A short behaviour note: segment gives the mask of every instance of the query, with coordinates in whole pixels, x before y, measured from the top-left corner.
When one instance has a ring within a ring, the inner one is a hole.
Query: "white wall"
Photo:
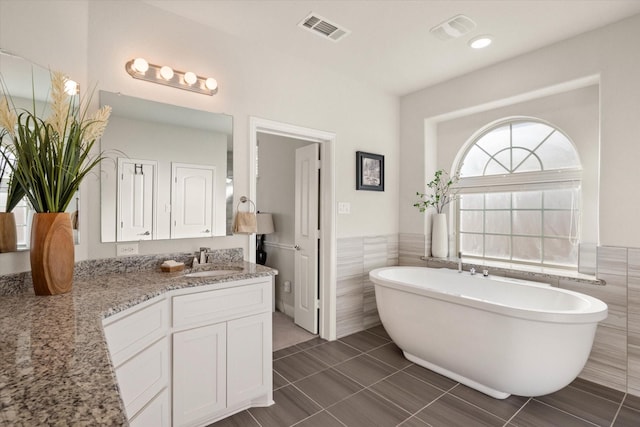
[[[63,70],[87,88],[96,83],[100,89],[201,110],[227,113],[234,117],[234,180],[235,199],[248,194],[249,117],[254,116],[337,133],[336,162],[337,200],[352,202],[352,214],[338,216],[337,237],[355,235],[392,234],[398,232],[398,99],[354,81],[310,65],[304,60],[280,54],[276,49],[270,50],[165,12],[137,1],[0,1],[0,47],[17,53],[33,61]],[[214,76],[219,82],[219,94],[209,97],[133,79],[123,69],[127,60],[141,55],[154,63],[171,65],[178,69],[191,69],[198,74]],[[76,248],[76,259],[115,257],[115,244],[100,243],[99,181],[89,178],[83,183],[81,209],[81,245]],[[359,149],[386,155],[386,192],[355,192],[355,153]],[[197,249],[200,245],[215,248],[242,247],[248,249],[248,238],[242,235],[209,239],[189,239],[140,243],[140,253],[158,253]],[[1,255],[0,273],[28,270],[28,254]]]
[[[640,130],[638,115],[640,108],[640,80],[637,75],[640,61],[635,42],[640,36],[640,14],[620,22],[541,49],[405,96],[401,99],[400,154],[401,171],[400,176],[400,232],[423,233],[425,219],[411,206],[416,189],[424,187],[425,177],[431,177],[436,167],[450,168],[450,164],[437,164],[438,152],[428,120],[473,109],[484,110],[545,94],[572,81],[598,75],[600,80],[600,188],[599,205],[600,245],[640,247],[640,222],[635,219],[638,206],[635,187],[640,180],[640,170],[637,166],[637,147]],[[425,142],[425,133],[430,137]]]

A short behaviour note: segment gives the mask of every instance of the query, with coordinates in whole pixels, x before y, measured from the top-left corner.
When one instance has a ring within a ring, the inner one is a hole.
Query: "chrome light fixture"
[[[142,58],[136,58],[127,62],[125,66],[126,71],[134,78],[148,81],[211,96],[217,93],[218,87],[217,81],[210,77],[201,77],[190,71],[185,72],[173,69],[172,67],[152,64]]]

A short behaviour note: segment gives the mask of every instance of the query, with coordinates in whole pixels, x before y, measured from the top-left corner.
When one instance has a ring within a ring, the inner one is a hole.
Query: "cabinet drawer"
[[[134,312],[108,324],[104,329],[106,339],[114,366],[117,367],[136,353],[167,334],[169,323],[169,312],[166,300],[160,301]]]
[[[178,296],[173,298],[173,327],[183,327],[215,323],[237,317],[247,315],[260,313],[271,309],[271,281],[267,281],[259,283],[224,289]]]
[[[115,370],[122,398],[128,417],[132,418],[164,388],[168,387],[170,374],[169,342],[168,338],[163,338],[127,361]]]
[[[171,427],[171,419],[169,389],[166,388],[158,395],[143,409],[130,421],[130,427]]]

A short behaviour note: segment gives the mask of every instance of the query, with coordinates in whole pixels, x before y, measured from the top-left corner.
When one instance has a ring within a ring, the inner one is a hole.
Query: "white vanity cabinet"
[[[126,412],[132,425],[144,426],[148,425],[161,426],[170,426],[170,406],[169,402],[170,372],[169,317],[169,308],[165,297],[157,297],[118,314],[108,318],[103,322],[105,335]]]
[[[234,287],[220,290],[191,289],[183,294],[179,290],[172,298],[173,328],[173,426],[200,426],[207,425],[231,414],[252,406],[269,406],[272,402],[272,368],[271,277],[238,281]]]
[[[204,426],[250,407],[272,405],[272,317],[271,310],[272,280],[270,276],[175,290],[103,320],[105,335],[127,415],[133,427],[159,426]]]

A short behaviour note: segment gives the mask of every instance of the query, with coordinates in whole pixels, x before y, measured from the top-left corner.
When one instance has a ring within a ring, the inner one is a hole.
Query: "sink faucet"
[[[461,252],[458,252],[458,273],[462,273],[462,254]]]
[[[207,263],[207,253],[210,252],[211,252],[211,248],[204,247],[200,247],[199,250],[198,256],[199,262],[200,264],[204,264]]]

